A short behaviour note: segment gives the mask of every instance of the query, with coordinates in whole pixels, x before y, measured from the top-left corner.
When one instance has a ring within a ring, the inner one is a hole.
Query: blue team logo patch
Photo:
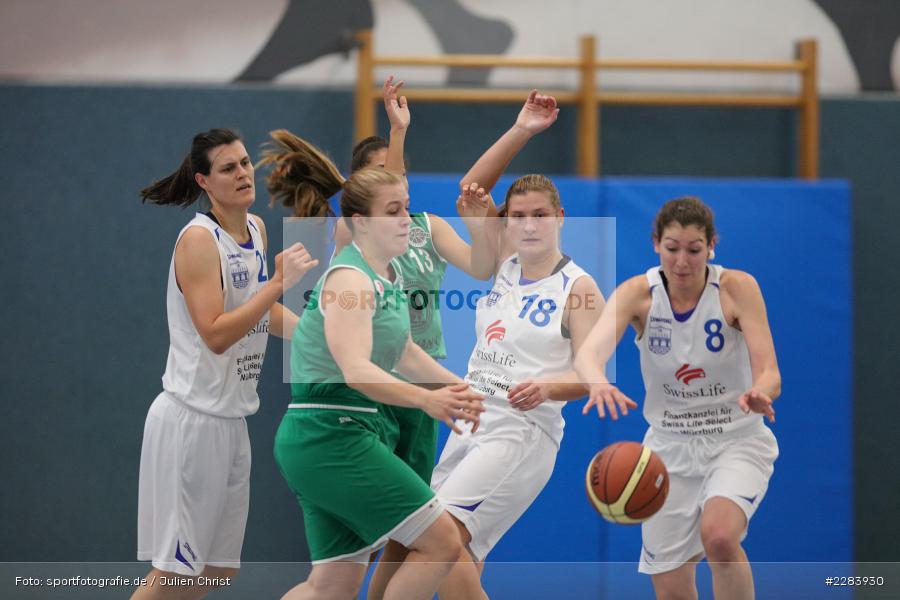
[[[250,276],[248,267],[242,260],[233,260],[229,266],[233,286],[237,289],[242,289],[248,287],[250,280]]]
[[[671,348],[671,327],[666,324],[667,320],[656,318],[651,316],[648,331],[648,347],[651,352],[661,355],[668,353]]]
[[[490,292],[488,296],[485,304],[489,307],[496,305],[499,300],[509,291],[505,286],[499,285],[493,288]]]

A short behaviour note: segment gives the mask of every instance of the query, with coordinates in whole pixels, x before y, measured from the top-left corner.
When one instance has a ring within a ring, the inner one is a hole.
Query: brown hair
[[[667,201],[657,214],[653,224],[652,239],[657,242],[661,240],[664,229],[675,221],[683,227],[690,225],[696,225],[705,231],[707,246],[716,240],[716,233],[714,223],[714,216],[712,210],[697,197],[689,196],[684,196]]]
[[[292,208],[295,216],[302,217],[333,215],[328,199],[342,190],[340,205],[341,214],[352,229],[350,218],[353,214],[369,215],[375,188],[383,185],[402,184],[402,178],[381,168],[365,168],[353,173],[349,179],[345,180],[333,162],[320,150],[308,142],[286,130],[277,130],[270,133],[271,139],[258,166],[274,165],[267,178],[267,187],[274,201],[278,198],[284,206]]]
[[[196,134],[193,139],[191,149],[175,172],[159,180],[139,192],[143,201],[161,205],[172,204],[184,207],[188,206],[197,200],[203,190],[195,180],[194,173],[200,173],[206,175],[210,175],[211,165],[209,158],[209,152],[216,147],[241,140],[240,134],[233,130],[219,128]]]
[[[389,141],[381,136],[370,136],[358,142],[352,151],[350,169],[351,174],[368,166],[371,159],[372,154],[380,150],[389,148]],[[408,171],[408,160],[404,156],[404,169]]]
[[[529,174],[516,179],[512,184],[508,190],[503,204],[498,211],[498,217],[504,217],[508,215],[511,196],[522,195],[533,191],[544,192],[548,195],[554,210],[558,210],[561,206],[560,196],[557,188],[553,182],[546,176],[539,174]]]
[[[375,152],[389,147],[389,143],[386,139],[379,136],[370,136],[358,142],[352,151],[350,168],[350,172],[353,173],[367,166],[371,156]]]

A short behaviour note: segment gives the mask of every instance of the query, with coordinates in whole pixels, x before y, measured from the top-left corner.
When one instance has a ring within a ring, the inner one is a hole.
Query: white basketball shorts
[[[140,467],[138,510],[138,560],[151,560],[154,568],[189,576],[199,576],[206,565],[239,568],[241,552],[249,507],[249,484],[251,453],[246,421],[242,418],[222,418],[201,413],[181,405],[162,393],[155,400],[149,410],[145,424]]]
[[[466,527],[472,539],[468,550],[477,561],[483,560],[501,538],[532,503],[549,480],[555,464],[558,449],[554,441],[536,425],[522,419],[491,423],[489,431],[479,429],[474,435],[467,431],[460,436],[451,433],[432,476],[432,486],[445,509]]]
[[[666,465],[670,480],[669,494],[661,510],[642,524],[642,542],[639,569],[641,573],[654,574],[675,570],[696,555],[705,556],[700,534],[700,523],[704,505],[712,496],[730,499],[744,511],[748,524],[766,493],[779,451],[774,435],[768,427],[760,423],[749,431],[735,432],[735,436],[723,440],[700,436],[687,439],[682,437],[648,430],[643,443],[657,453]]]

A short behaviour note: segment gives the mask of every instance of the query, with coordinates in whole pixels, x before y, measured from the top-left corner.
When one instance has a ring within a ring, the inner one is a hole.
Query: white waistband
[[[353,406],[326,404],[304,403],[290,403],[287,408],[315,409],[344,410],[353,412],[374,413],[379,411],[375,408],[359,407]]]

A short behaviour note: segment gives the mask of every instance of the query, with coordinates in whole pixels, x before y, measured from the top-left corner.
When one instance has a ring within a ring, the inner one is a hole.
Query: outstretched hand
[[[606,383],[591,383],[589,398],[583,409],[583,414],[587,414],[592,406],[596,406],[599,418],[605,418],[607,410],[612,420],[617,420],[620,410],[623,416],[628,415],[628,408],[637,409],[637,404],[625,395],[613,385]]]
[[[773,401],[768,395],[761,391],[751,388],[742,394],[738,400],[738,406],[746,415],[750,412],[764,414],[771,423],[775,421],[775,414],[772,405]]]
[[[398,96],[399,91],[405,82],[401,80],[394,84],[394,76],[390,74],[385,81],[382,92],[386,112],[392,129],[405,129],[409,128],[411,117],[406,96]]]
[[[530,93],[517,118],[515,125],[533,135],[541,132],[548,128],[556,121],[559,111],[555,97],[540,94],[538,90],[534,89]]]

